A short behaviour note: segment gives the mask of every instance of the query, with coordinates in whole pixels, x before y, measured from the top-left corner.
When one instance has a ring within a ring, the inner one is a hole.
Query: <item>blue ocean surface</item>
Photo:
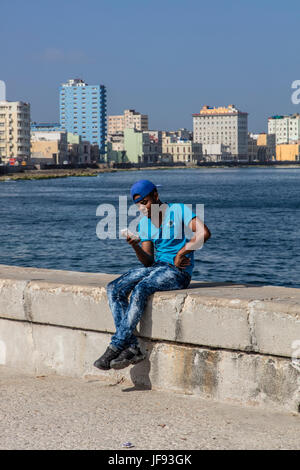
[[[201,168],[191,169],[124,171],[100,174],[95,177],[70,177],[61,179],[12,181],[0,182],[0,264],[91,272],[122,273],[132,267],[140,265],[133,250],[123,239],[101,240],[97,237],[96,228],[101,218],[95,214],[99,204],[113,204],[118,212],[119,196],[129,196],[130,186],[140,178],[149,179],[159,186],[160,199],[165,202],[182,202],[186,204],[204,204],[204,221],[213,235],[203,247],[195,253],[195,265],[193,279],[207,281],[278,285],[300,288],[300,168]]]

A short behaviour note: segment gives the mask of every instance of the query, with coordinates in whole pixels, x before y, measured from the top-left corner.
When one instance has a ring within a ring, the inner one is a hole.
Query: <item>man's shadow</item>
[[[141,350],[146,353],[146,358],[142,361],[131,368],[130,372],[131,380],[134,386],[122,389],[123,392],[140,391],[151,390],[152,386],[150,378],[150,372],[151,368],[150,357],[153,349],[153,345],[151,343],[147,343],[148,346],[142,345]]]

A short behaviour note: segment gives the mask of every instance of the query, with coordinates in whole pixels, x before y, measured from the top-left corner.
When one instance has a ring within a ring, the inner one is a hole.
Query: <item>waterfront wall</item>
[[[149,298],[147,308],[137,330],[143,348],[147,353],[147,359],[141,363],[120,371],[100,371],[93,367],[93,363],[106,348],[115,329],[107,301],[105,285],[117,276],[111,275],[16,267],[0,265],[0,363],[22,372],[37,375],[57,374],[78,377],[92,375],[115,382],[122,380],[130,381],[132,385],[199,395],[204,398],[227,402],[258,406],[281,410],[298,411],[300,400],[299,372],[292,358],[296,341],[300,345],[300,289],[227,283],[194,282],[185,290],[156,293]]]

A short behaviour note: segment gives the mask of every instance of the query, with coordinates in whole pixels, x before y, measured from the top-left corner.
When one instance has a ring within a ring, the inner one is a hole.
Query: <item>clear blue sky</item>
[[[291,103],[291,83],[300,78],[299,41],[300,0],[217,0],[213,1],[185,0],[0,0],[0,78],[7,84],[7,99],[30,101],[32,108],[32,119],[39,121],[58,121],[58,86],[69,78],[81,77],[91,84],[106,84],[108,92],[108,114],[119,114],[126,108],[133,108],[149,115],[151,129],[172,129],[183,127],[192,128],[192,113],[198,112],[202,104],[219,105],[236,104],[241,110],[249,112],[249,131],[265,131],[268,116],[273,114],[300,112],[300,106]]]

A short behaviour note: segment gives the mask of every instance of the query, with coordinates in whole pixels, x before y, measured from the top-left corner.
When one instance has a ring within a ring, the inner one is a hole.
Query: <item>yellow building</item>
[[[196,163],[202,159],[202,144],[198,143],[188,140],[177,140],[173,137],[168,136],[163,139],[162,148],[162,154],[164,158],[168,157],[168,159],[174,162]]]
[[[32,163],[47,163],[56,164],[58,163],[57,158],[58,153],[59,155],[59,141],[37,141],[31,143],[31,147]]]
[[[300,161],[300,143],[295,143],[297,144],[282,144],[276,145],[276,160],[279,161]]]
[[[33,164],[47,163],[56,164],[61,164],[68,159],[68,152],[67,133],[64,131],[48,131],[32,131],[31,134],[31,160]]]

